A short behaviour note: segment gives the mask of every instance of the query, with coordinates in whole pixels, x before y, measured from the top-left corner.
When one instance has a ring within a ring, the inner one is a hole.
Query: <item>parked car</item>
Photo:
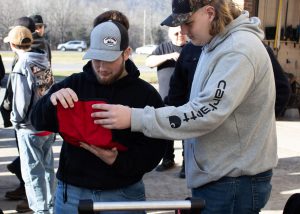
[[[147,45],[140,47],[136,48],[135,52],[138,54],[150,54],[156,49],[157,45]]]
[[[69,41],[65,43],[59,44],[57,47],[57,49],[62,51],[71,50],[76,50],[81,52],[86,49],[87,49],[87,45],[85,41],[77,40],[71,40],[73,41]]]

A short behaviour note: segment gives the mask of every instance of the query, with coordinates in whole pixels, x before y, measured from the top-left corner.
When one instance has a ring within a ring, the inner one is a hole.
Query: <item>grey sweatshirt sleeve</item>
[[[146,107],[143,109],[132,109],[131,122],[131,127],[132,131],[138,131],[142,132],[147,136],[156,138],[177,139],[186,139],[194,137],[201,136],[214,130],[222,124],[235,110],[251,92],[255,86],[255,76],[253,63],[242,53],[230,52],[222,55],[214,65],[211,71],[199,72],[199,64],[196,70],[192,88],[190,102],[177,108],[172,106],[155,109],[151,107]]]
[[[15,67],[13,70],[17,72],[12,72],[12,79],[13,99],[13,103],[11,117],[11,121],[14,127],[17,128],[19,127],[20,123],[26,123],[26,116],[27,116],[31,100],[32,92],[32,87],[31,80],[30,76],[26,75],[26,72],[24,72],[27,68],[22,65],[21,66],[17,65],[20,67]]]

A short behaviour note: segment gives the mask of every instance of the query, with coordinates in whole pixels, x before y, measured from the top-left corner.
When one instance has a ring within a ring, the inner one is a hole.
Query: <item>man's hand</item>
[[[92,105],[92,108],[98,110],[103,110],[101,111],[92,113],[92,118],[94,118],[94,122],[95,124],[99,124],[106,128],[111,129],[125,129],[130,127],[131,125],[131,108],[121,105],[100,104],[96,104]]]
[[[175,52],[168,54],[168,59],[172,60],[173,59],[175,61],[177,61],[179,57],[180,54],[178,52]]]
[[[64,88],[57,91],[50,96],[50,101],[51,99],[52,104],[56,106],[58,101],[61,103],[64,108],[73,108],[74,106],[74,102],[77,102],[78,100],[77,94],[71,89],[69,88]]]
[[[108,164],[108,165],[112,165],[115,161],[118,155],[118,152],[116,148],[112,148],[111,150],[107,149],[103,149],[95,146],[93,145],[89,145],[85,143],[81,142],[80,141],[80,146],[85,149],[89,151],[94,154],[104,162]]]

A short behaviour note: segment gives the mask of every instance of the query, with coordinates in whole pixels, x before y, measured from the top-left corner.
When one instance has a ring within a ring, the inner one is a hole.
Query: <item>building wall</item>
[[[300,81],[300,48],[299,41],[291,41],[288,39],[284,38],[284,34],[281,38],[279,49],[275,51],[276,54],[280,63],[286,72],[292,73],[296,76],[298,81]],[[264,31],[268,27],[275,27],[277,22],[277,17],[279,5],[279,0],[244,0],[244,8],[249,11],[251,16],[258,16],[261,20],[262,24],[261,26]],[[283,0],[282,11],[281,26],[284,32],[287,26],[291,26],[295,28],[300,25],[300,0],[289,0],[288,11],[286,15],[287,7],[287,0]],[[266,44],[273,48],[274,46],[274,39],[265,40]]]

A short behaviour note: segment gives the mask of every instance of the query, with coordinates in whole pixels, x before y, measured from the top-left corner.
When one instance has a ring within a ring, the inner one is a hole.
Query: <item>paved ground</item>
[[[277,122],[278,140],[279,145],[278,150],[279,158],[280,156],[278,167],[274,170],[273,189],[270,201],[269,202],[262,213],[267,214],[273,214],[282,213],[282,210],[287,199],[292,193],[300,192],[300,122],[283,121]],[[181,142],[175,142],[176,162],[176,167],[166,172],[160,172],[152,171],[145,176],[145,182],[148,200],[181,200],[189,196],[189,190],[186,189],[185,179],[178,179],[178,174],[182,160],[181,153]],[[14,175],[7,171],[6,165],[12,161],[17,154],[17,150],[15,146],[12,129],[8,129],[0,128],[0,206],[4,211],[4,213],[16,213],[15,208],[16,204],[20,201],[9,201],[4,198],[5,192],[13,189],[18,185],[18,181]],[[57,166],[61,142],[59,138],[57,142],[53,147],[55,154],[55,162]]]
[[[273,185],[273,189],[271,197],[268,203],[262,212],[264,214],[277,214],[282,213],[282,210],[286,201],[290,195],[296,192],[300,192],[300,125],[299,121],[295,121],[294,112],[292,111],[289,115],[293,114],[293,118],[286,117],[284,121],[277,121],[278,148],[279,162],[277,167],[274,171]],[[178,176],[182,160],[181,151],[182,153],[180,141],[175,143],[176,163],[176,167],[166,172],[159,172],[153,171],[147,174],[144,179],[147,193],[147,198],[150,200],[181,200],[189,196],[190,192],[186,188],[185,179],[179,179]],[[12,129],[8,129],[2,128],[2,117],[0,120],[0,206],[4,211],[4,213],[16,213],[15,208],[16,204],[20,201],[9,201],[4,198],[5,192],[14,189],[18,184],[17,178],[6,169],[6,165],[12,161],[17,154],[17,151]],[[55,162],[57,167],[61,143],[60,137],[57,142],[53,147],[55,154]],[[2,101],[3,91],[1,88],[0,95],[0,99]],[[159,212],[163,214],[168,212]]]

